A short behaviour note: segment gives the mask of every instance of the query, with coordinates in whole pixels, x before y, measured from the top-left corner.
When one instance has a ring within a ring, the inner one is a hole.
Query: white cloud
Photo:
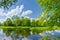
[[[0,16],[5,16],[5,13],[2,12],[5,10],[1,9],[0,10]]]
[[[28,11],[23,11],[23,12],[21,16],[25,16],[32,13],[32,11],[30,10],[26,10]]]
[[[11,10],[6,13],[5,13],[3,9],[0,9],[0,16],[3,16],[10,17],[14,15],[17,15],[22,12],[22,11],[24,7],[24,5],[20,5],[22,6],[17,6],[16,8]]]
[[[30,20],[30,17],[26,16],[23,17],[25,18],[29,18]]]
[[[29,18],[31,22],[33,20],[38,20],[38,18],[32,18],[28,16],[24,16],[24,18]]]
[[[4,12],[4,10],[3,9],[0,9],[0,16],[4,17],[4,20],[6,20],[7,18],[11,18],[12,16],[14,16],[14,15],[20,15],[20,16],[23,16],[23,17],[26,16],[26,17],[29,17],[26,15],[31,14],[32,12],[31,10],[23,11],[24,5],[21,5],[21,6],[16,6],[16,8],[12,9],[10,11]],[[3,18],[0,18],[1,20],[0,21],[3,19]],[[22,13],[22,14],[21,13]],[[21,15],[20,14],[21,14]]]
[[[8,16],[12,17],[13,15],[17,15],[22,12],[22,11],[24,7],[24,5],[19,6],[21,7],[18,6],[14,9],[10,10],[12,11],[7,12],[7,16],[6,14],[7,18]]]

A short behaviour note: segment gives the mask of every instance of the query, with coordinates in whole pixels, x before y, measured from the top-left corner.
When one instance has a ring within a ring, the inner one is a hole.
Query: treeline
[[[33,19],[32,20],[28,18],[21,17],[21,18],[16,15],[16,16],[11,17],[13,18],[8,18],[2,23],[0,23],[0,26],[34,26],[32,27],[38,26],[38,22],[37,24],[38,21]]]
[[[17,16],[10,17],[12,18],[8,18],[2,23],[0,23],[0,26],[17,26],[15,27],[20,26],[24,26],[37,27],[43,27],[48,26],[46,27],[51,26],[60,26],[60,22],[54,21],[53,18],[51,18],[48,20],[44,19],[40,17],[40,18],[37,19],[39,20],[29,19],[31,18],[20,17],[16,15]]]

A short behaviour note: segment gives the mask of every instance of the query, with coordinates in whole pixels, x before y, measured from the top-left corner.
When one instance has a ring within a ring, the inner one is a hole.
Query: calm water
[[[19,29],[15,28],[13,29],[9,28],[7,29],[0,29],[0,40],[39,40],[42,36],[46,35],[50,35],[54,37],[60,37],[60,30],[51,31],[47,31],[39,32],[35,30],[31,30],[28,28],[23,29],[25,28],[21,29],[23,28],[17,28]]]

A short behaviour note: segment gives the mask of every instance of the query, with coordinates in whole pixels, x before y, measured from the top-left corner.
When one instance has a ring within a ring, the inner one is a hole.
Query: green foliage
[[[20,24],[20,19],[17,15],[12,17],[12,22],[14,25],[15,26],[19,26]]]
[[[17,26],[15,27],[20,26],[31,26],[31,20],[28,18],[21,18],[20,20],[20,17],[16,15],[14,16],[10,19],[11,18],[6,19],[6,21],[4,21],[1,25],[3,24],[3,26]],[[35,24],[34,23],[34,25],[35,25]]]
[[[57,7],[57,10],[60,6],[60,0],[37,0],[40,4],[42,7],[42,8],[51,10],[52,9],[56,9]]]
[[[0,24],[2,26],[16,26],[14,27],[22,26],[26,26],[30,27],[28,26],[33,27],[45,27],[43,26],[47,27],[52,26],[50,27],[56,26],[60,26],[59,24],[60,24],[59,22],[54,23],[56,22],[55,21],[47,20],[44,18],[40,18],[37,20],[32,20],[32,21],[28,18],[23,18],[25,17],[21,18],[20,17],[16,15],[16,16],[11,17],[13,18],[7,18],[4,22]]]
[[[36,25],[34,26],[41,26],[39,20],[34,21],[36,22]]]
[[[42,14],[44,17],[40,16],[40,19],[42,23],[41,24],[43,24],[43,22],[44,20],[47,20],[46,22],[47,24],[44,24],[49,26],[60,26],[59,24],[60,24],[60,0],[37,0],[38,3],[38,2],[42,9],[43,9],[43,12],[44,14]],[[46,19],[50,18],[49,20]],[[48,17],[48,14],[49,14],[49,17]],[[50,13],[50,14],[49,13]]]
[[[6,18],[8,19],[5,21],[4,20],[3,26],[13,26],[12,22],[10,18]]]
[[[37,26],[36,25],[36,21],[34,20],[32,20],[31,25],[33,27]]]
[[[31,24],[30,19],[28,18],[23,18],[22,21],[22,26],[30,26]]]
[[[30,29],[28,28],[7,28],[3,29],[3,32],[8,36],[12,35],[10,34],[13,33],[12,36],[14,35],[15,39],[16,37],[17,39],[20,34],[26,37],[30,35]]]
[[[17,2],[17,0],[0,0],[0,7],[8,8]]]

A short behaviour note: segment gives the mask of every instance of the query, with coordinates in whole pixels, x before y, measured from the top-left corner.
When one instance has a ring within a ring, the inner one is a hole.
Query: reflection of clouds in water
[[[7,40],[11,40],[13,39],[9,36],[10,37],[6,37],[3,39]]]
[[[56,38],[56,36],[59,37],[60,37],[60,30],[57,30],[53,31],[46,31],[42,33],[38,34],[42,36],[47,35],[55,36]]]
[[[38,40],[41,36],[42,34],[43,36],[49,34],[53,36],[60,36],[60,30],[56,30],[54,31],[46,31],[39,34],[34,34],[34,36],[32,31],[30,31],[30,36],[26,37],[23,37],[21,34],[18,39],[19,40]],[[8,40],[12,40],[11,36],[8,36],[8,38],[4,32],[3,34],[3,29],[0,29],[0,40],[5,40],[3,39]]]
[[[3,33],[3,31],[4,30],[0,29],[0,33]]]
[[[12,38],[10,37],[5,37],[7,36],[2,37],[0,33],[0,40],[12,40]]]
[[[4,38],[5,36],[5,32],[4,34],[2,29],[0,29],[0,38]]]
[[[29,39],[25,37],[21,40],[27,40]]]
[[[9,36],[8,38],[5,34],[4,32],[3,34],[3,29],[0,29],[0,40],[11,40],[13,39]]]
[[[31,30],[30,33],[31,36],[33,34]]]

